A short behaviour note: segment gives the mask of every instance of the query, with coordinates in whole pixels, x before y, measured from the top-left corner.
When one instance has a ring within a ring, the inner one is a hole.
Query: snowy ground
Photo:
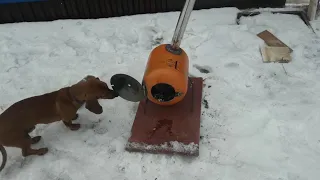
[[[101,115],[93,115],[83,108],[80,112],[80,121],[83,125],[81,130],[77,132],[68,131],[60,122],[49,125],[39,125],[33,134],[40,134],[44,139],[35,147],[49,147],[50,151],[46,156],[22,158],[20,150],[13,148],[7,148],[9,156],[7,166],[0,174],[0,179],[13,180],[107,180],[259,180],[318,180],[320,175],[320,85],[319,81],[320,75],[320,41],[304,24],[297,16],[264,14],[254,17],[241,19],[241,25],[235,25],[236,8],[225,8],[193,12],[182,45],[190,57],[190,74],[205,77],[204,99],[208,100],[208,107],[202,106],[200,157],[190,159],[185,157],[129,153],[124,150],[138,104],[119,99],[101,101],[105,112]],[[28,23],[0,25],[0,89],[2,109],[23,98],[55,90],[78,81],[88,74],[97,75],[107,82],[114,73],[125,73],[141,80],[149,53],[157,44],[170,42],[179,13],[166,13],[99,20],[78,20],[58,21],[46,23]],[[283,65],[278,64],[263,64],[258,48],[263,42],[255,34],[266,29],[274,33],[293,49],[293,63]],[[200,73],[199,67],[209,70],[208,74]],[[312,24],[320,29],[320,21]]]
[[[286,0],[286,3],[308,3],[311,1],[309,0]]]

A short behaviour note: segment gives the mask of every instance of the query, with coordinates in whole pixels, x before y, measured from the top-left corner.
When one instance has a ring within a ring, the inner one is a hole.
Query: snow
[[[143,151],[146,152],[146,151],[153,152],[172,152],[185,154],[189,155],[193,155],[198,154],[199,149],[199,145],[194,143],[187,144],[178,142],[179,141],[171,141],[162,144],[156,145],[151,145],[143,143],[129,142],[126,145],[126,149],[129,149],[130,151],[135,150]]]
[[[82,128],[76,132],[70,131],[60,122],[47,125],[39,125],[31,135],[41,135],[44,139],[33,148],[48,147],[50,152],[44,156],[22,157],[20,150],[13,148],[6,148],[8,152],[8,162],[6,167],[0,174],[0,179],[13,180],[42,180],[46,179],[77,180],[156,180],[318,180],[320,175],[320,113],[319,109],[320,95],[319,72],[320,40],[297,16],[265,13],[258,16],[242,18],[241,25],[236,25],[235,20],[238,9],[232,8],[223,8],[197,11],[193,12],[181,46],[190,56],[190,75],[205,77],[205,86],[203,92],[204,103],[202,108],[200,154],[198,158],[137,153],[130,153],[124,150],[138,105],[120,98],[100,101],[104,109],[103,115],[95,115],[82,108],[79,112]],[[179,13],[169,13],[94,20],[65,20],[43,23],[25,23],[0,25],[0,88],[1,100],[0,105],[2,110],[20,99],[52,91],[79,81],[88,74],[96,75],[108,83],[111,76],[117,73],[128,74],[141,81],[150,51],[160,43],[170,43]],[[293,49],[293,61],[288,64],[263,64],[258,47],[264,42],[255,35],[266,29],[273,33]],[[313,27],[320,27],[320,21],[313,21]]]

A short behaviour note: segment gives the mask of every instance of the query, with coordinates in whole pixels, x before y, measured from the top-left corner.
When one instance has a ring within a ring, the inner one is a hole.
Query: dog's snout
[[[114,97],[118,97],[119,95],[116,91],[112,91],[112,93]]]
[[[105,93],[104,97],[108,99],[112,99],[117,97],[120,95],[116,92],[117,91],[109,90]]]

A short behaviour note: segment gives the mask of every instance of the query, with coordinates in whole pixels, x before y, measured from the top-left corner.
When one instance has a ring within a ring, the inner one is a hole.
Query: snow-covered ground
[[[266,13],[252,18],[242,18],[241,25],[235,25],[236,8],[226,8],[197,11],[193,12],[182,44],[190,58],[190,74],[205,77],[203,98],[208,101],[208,107],[202,106],[200,157],[190,158],[175,156],[128,153],[124,149],[138,104],[120,99],[100,101],[104,108],[103,115],[94,115],[84,109],[80,110],[81,131],[71,132],[60,122],[47,125],[39,125],[32,135],[40,135],[44,138],[36,147],[49,147],[49,153],[42,157],[37,156],[22,158],[20,150],[13,148],[6,148],[8,152],[8,162],[6,167],[0,174],[0,179],[7,180],[159,180],[318,180],[320,175],[320,70],[320,39],[313,34],[298,17],[290,15],[274,15]],[[117,73],[125,73],[141,80],[149,53],[157,44],[170,42],[179,13],[170,13],[95,20],[71,20],[42,23],[27,23],[0,25],[0,82],[1,110],[5,109],[14,102],[27,97],[53,91],[76,82],[88,74],[96,75],[109,83],[110,77]],[[264,42],[255,35],[266,29],[274,33],[294,50],[292,63],[286,64],[263,64],[258,46]],[[320,21],[314,21],[313,25],[320,28]],[[210,73],[200,73],[201,68],[207,69]]]
[[[286,0],[286,3],[308,3],[311,1],[309,0]]]

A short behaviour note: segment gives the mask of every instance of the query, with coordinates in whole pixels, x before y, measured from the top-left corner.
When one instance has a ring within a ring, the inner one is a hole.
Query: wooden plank
[[[110,0],[102,0],[104,3],[105,8],[107,15],[107,17],[112,17],[113,15],[113,13],[111,5]]]
[[[76,2],[78,9],[79,14],[79,18],[83,19],[87,19],[88,16],[89,18],[89,12],[87,8],[87,1],[85,0],[76,0]]]
[[[47,21],[48,19],[41,5],[41,2],[33,2],[29,3],[32,10],[34,14],[35,20],[38,21]]]
[[[168,11],[167,2],[167,0],[161,0],[161,7],[164,12]]]
[[[127,0],[128,8],[128,15],[133,15],[135,13],[134,10],[135,6],[134,8],[134,1],[132,0]]]
[[[21,12],[25,21],[28,22],[34,22],[36,20],[30,5],[29,3],[19,3],[18,5]]]
[[[99,0],[91,0],[86,2],[88,2],[88,4],[87,8],[89,9],[90,17],[91,18],[97,18],[101,17],[101,11],[99,5]]]
[[[145,0],[145,12],[143,13],[151,13],[151,2],[150,1],[152,0]]]
[[[104,0],[99,0],[99,4],[101,13],[101,16],[104,18],[109,17],[108,12],[106,7],[105,2]]]
[[[122,3],[123,15],[130,15],[129,10],[128,4],[128,0],[118,0]]]
[[[65,0],[64,2],[66,10],[68,14],[69,18],[74,19],[79,18],[79,14],[77,6],[75,0]]]
[[[139,7],[139,13],[145,13],[145,4],[144,0],[139,0],[139,5],[140,9]]]
[[[95,0],[95,1],[94,5],[96,6],[94,6],[97,13],[96,16],[96,18],[102,18],[103,17],[102,10],[100,3],[100,0]]]
[[[139,14],[140,10],[139,0],[134,0],[136,1],[132,1],[134,6],[134,14]]]
[[[45,13],[47,18],[49,19],[47,20],[55,20],[59,19],[57,15],[56,8],[55,6],[56,2],[54,1],[49,1],[47,2],[42,4],[42,9],[44,9],[44,13]]]
[[[157,12],[156,9],[156,1],[158,0],[149,0],[150,2],[150,12],[152,13],[156,13]]]
[[[18,6],[16,5],[18,4],[13,3],[15,4],[7,4],[6,7],[7,5],[6,9],[10,11],[13,22],[24,22],[24,19],[22,14]]]
[[[79,19],[83,19],[84,17],[84,13],[82,9],[82,2],[81,4],[80,0],[76,0],[75,2],[78,12],[78,17]]]
[[[185,3],[185,1],[167,1],[168,5],[169,3],[171,7],[170,6],[170,10],[175,11],[181,11],[182,10]]]
[[[97,0],[90,0],[88,1],[90,2],[86,1],[87,5],[86,7],[89,13],[89,16],[85,18],[96,18],[97,11],[96,13],[95,9],[94,4],[96,1]]]
[[[109,5],[111,5],[112,12],[112,16],[118,17],[119,15],[117,7],[117,3],[115,2],[118,0],[107,0],[109,1]]]
[[[10,8],[9,10],[8,6],[0,6],[0,22],[3,23],[9,23],[14,22],[14,20],[11,15],[10,12]]]
[[[92,0],[82,0],[85,14],[85,18],[87,19],[91,17],[89,6],[90,3],[88,2]]]
[[[162,0],[155,0],[156,6],[156,12],[162,12],[163,11],[162,6]]]
[[[274,35],[267,30],[266,30],[256,35],[259,37],[263,40],[265,41],[265,42],[268,46],[279,47],[289,47]],[[289,49],[292,51],[294,51],[291,48]]]
[[[50,0],[53,7],[54,8],[56,17],[54,18],[59,19],[64,19],[68,18],[68,14],[63,1],[65,0]]]
[[[124,13],[122,5],[122,0],[117,0],[116,3],[117,10],[118,12],[119,17],[120,16],[124,15]]]

